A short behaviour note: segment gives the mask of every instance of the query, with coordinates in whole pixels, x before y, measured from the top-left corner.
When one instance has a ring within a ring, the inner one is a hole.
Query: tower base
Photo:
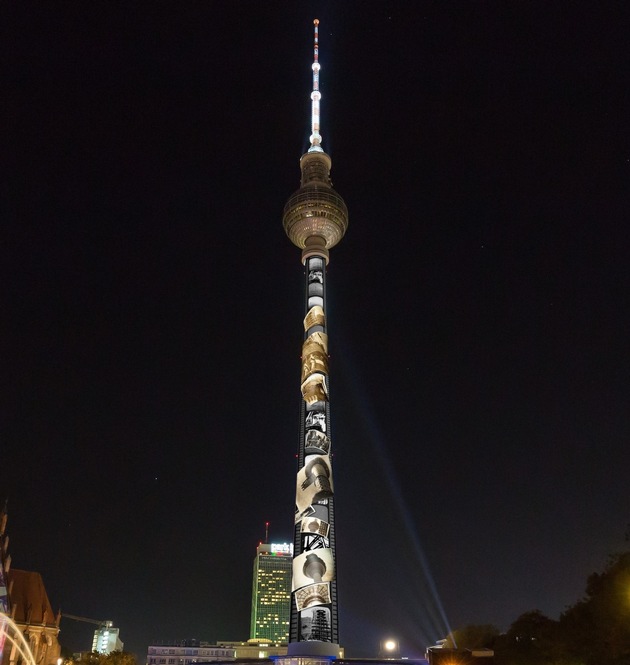
[[[277,665],[294,665],[293,658],[308,658],[310,663],[310,658],[313,658],[312,665],[314,665],[321,658],[327,661],[343,656],[343,652],[341,648],[338,644],[314,640],[310,641],[291,642],[288,644],[287,657],[286,662],[279,662],[283,661],[283,657],[276,661]]]

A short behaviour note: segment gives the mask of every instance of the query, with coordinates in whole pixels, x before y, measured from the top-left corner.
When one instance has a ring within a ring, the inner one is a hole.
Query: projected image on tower
[[[309,506],[304,510],[300,512],[295,505],[295,524],[298,525],[302,519],[308,518],[321,520],[323,522],[328,523],[329,521],[328,499],[323,499]]]
[[[304,382],[308,376],[314,373],[328,374],[328,337],[325,333],[319,332],[315,332],[304,341],[302,349],[302,366],[301,381]]]
[[[329,608],[325,607],[316,607],[303,610],[300,614],[300,635],[303,640],[331,641],[331,612]]]
[[[330,544],[328,539],[320,535],[303,534],[302,541],[302,551],[310,551],[325,548],[329,548]]]
[[[318,305],[311,307],[307,313],[303,323],[305,332],[306,331],[313,327],[318,326],[324,327],[325,323],[325,314],[322,306]]]
[[[309,270],[309,286],[313,284],[319,284],[323,285],[323,270]]]
[[[329,524],[326,522],[320,519],[312,517],[308,517],[301,520],[300,530],[302,534],[317,535],[327,538],[329,530]]]
[[[328,455],[330,451],[331,441],[329,437],[317,430],[309,430],[305,436],[305,453],[310,454],[319,453]]]
[[[333,486],[330,459],[328,455],[308,455],[305,459],[305,466],[297,473],[296,504],[299,513],[303,513],[310,505],[320,500],[327,499],[333,495]]]
[[[305,419],[305,427],[308,429],[317,429],[325,434],[327,428],[326,423],[326,416],[324,410],[325,404],[321,403],[316,403],[311,405],[319,410],[309,411],[308,412]]]
[[[301,385],[301,390],[303,398],[308,404],[315,404],[318,402],[325,402],[328,398],[328,391],[326,383],[326,377],[322,374],[315,373],[317,374],[311,374]]]
[[[330,583],[316,583],[298,589],[295,593],[295,599],[296,607],[299,612],[305,609],[322,605],[327,605],[331,603],[330,587]]]
[[[305,517],[310,516],[315,514],[315,506],[309,505],[305,510],[299,511],[296,504],[294,520],[294,523],[297,524]]]
[[[309,283],[308,288],[308,296],[323,296],[324,291],[323,290],[323,284],[315,282]]]
[[[309,282],[314,281],[318,281],[321,283],[323,282],[323,278],[324,262],[321,257],[310,257],[308,261],[309,278]]]
[[[293,563],[292,591],[310,584],[324,582],[331,582],[334,578],[334,564],[331,548],[321,548],[314,551],[305,552],[294,558]]]

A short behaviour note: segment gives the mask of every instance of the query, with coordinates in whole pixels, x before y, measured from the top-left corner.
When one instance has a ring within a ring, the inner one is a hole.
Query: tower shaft
[[[326,315],[326,257],[323,253],[310,256],[305,260],[305,302],[304,335],[302,351],[300,428],[298,446],[298,472],[296,486],[296,519],[294,539],[293,595],[290,642],[327,642],[338,645],[338,621],[335,543],[334,494],[331,451],[331,413],[329,395],[328,338]]]

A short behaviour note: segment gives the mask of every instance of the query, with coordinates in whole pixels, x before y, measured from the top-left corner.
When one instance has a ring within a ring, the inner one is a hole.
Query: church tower
[[[318,19],[314,23],[314,50],[310,148],[300,159],[301,186],[289,199],[284,208],[283,226],[290,240],[300,249],[305,279],[304,335],[300,384],[302,393],[296,491],[294,548],[289,656],[311,656],[338,657],[339,648],[335,540],[334,494],[332,466],[332,440],[329,389],[328,337],[326,292],[327,286],[326,270],[329,259],[329,250],[341,240],[348,226],[348,212],[344,201],[333,188],[330,177],[331,159],[323,150],[320,132],[320,113]]]

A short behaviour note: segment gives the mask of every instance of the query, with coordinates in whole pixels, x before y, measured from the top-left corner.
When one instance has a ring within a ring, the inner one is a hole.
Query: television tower
[[[323,151],[320,130],[320,113],[318,19],[314,20],[314,50],[310,148],[300,159],[301,186],[289,199],[284,208],[283,226],[290,240],[302,250],[301,257],[305,270],[305,298],[304,339],[302,349],[301,390],[302,394],[296,491],[294,547],[289,656],[339,656],[339,649],[335,543],[335,532],[329,389],[328,336],[326,306],[326,269],[329,259],[329,250],[341,240],[348,226],[348,211],[343,200],[332,187],[330,176],[331,158]]]

